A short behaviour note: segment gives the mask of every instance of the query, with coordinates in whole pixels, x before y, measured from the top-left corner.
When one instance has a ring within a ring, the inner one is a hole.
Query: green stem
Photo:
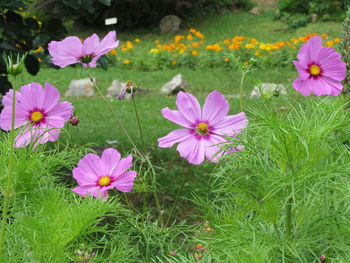
[[[5,201],[2,214],[3,215],[2,222],[0,238],[0,261],[1,259],[4,240],[4,236],[7,223],[7,217],[9,205],[10,198],[12,190],[11,187],[12,176],[13,166],[14,141],[14,133],[15,111],[15,100],[16,80],[16,76],[14,76],[13,96],[12,107],[12,118],[11,125],[10,142],[10,146],[9,167],[9,171],[7,183],[7,188],[5,194],[4,192]]]
[[[134,108],[137,121],[140,134],[143,148],[143,152],[144,151],[146,150],[145,145],[144,139],[142,131],[140,122],[138,113],[135,100],[134,97],[135,96],[132,96],[132,100]]]
[[[138,149],[130,137],[124,126],[118,116],[115,112],[106,98],[100,90],[96,84],[93,80],[93,78],[91,74],[90,68],[88,66],[88,72],[90,79],[93,84],[93,85],[99,93],[102,98],[113,115],[117,121],[124,133],[127,137],[129,141],[135,149],[136,151],[142,159],[142,160],[146,159]]]
[[[243,98],[242,100],[243,94],[243,85],[245,74],[245,72],[243,72],[240,85],[240,111],[243,112]]]
[[[164,226],[165,227],[167,226],[171,219],[175,208],[177,204],[179,197],[182,191],[184,185],[187,180],[191,166],[189,163],[188,168],[185,175],[180,187],[176,196],[176,198],[171,210],[170,214]]]
[[[287,200],[286,209],[286,235],[287,239],[290,239],[291,235],[291,228],[292,210],[291,212],[292,208],[292,198],[290,198]]]
[[[301,97],[301,93],[300,92],[293,102],[289,109],[285,114],[283,117],[285,117],[289,114],[291,110],[294,106],[299,98]]]

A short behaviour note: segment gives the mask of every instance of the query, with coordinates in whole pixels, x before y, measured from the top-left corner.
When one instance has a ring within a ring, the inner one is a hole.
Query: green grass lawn
[[[229,71],[223,68],[193,69],[185,68],[167,69],[147,72],[134,70],[128,70],[116,64],[109,67],[108,72],[98,67],[92,71],[104,93],[115,78],[121,81],[132,80],[136,85],[148,89],[149,94],[136,98],[147,149],[150,153],[155,164],[166,169],[158,177],[161,192],[171,196],[176,192],[180,179],[179,174],[183,174],[187,163],[180,158],[175,149],[158,149],[157,139],[164,136],[177,126],[161,116],[161,109],[167,106],[172,109],[176,109],[176,96],[165,96],[160,93],[160,88],[176,74],[181,73],[189,84],[191,92],[203,103],[208,93],[214,90],[222,92],[228,99],[230,103],[230,114],[235,114],[239,112],[239,99],[233,98],[239,93],[240,73],[236,71]],[[272,42],[315,32],[319,34],[325,33],[331,37],[340,37],[341,23],[327,22],[318,22],[292,32],[285,29],[287,25],[273,19],[273,14],[268,12],[260,16],[253,16],[247,13],[237,12],[208,17],[193,27],[201,31],[206,37],[206,42],[211,43],[238,35],[256,38],[261,41]],[[102,100],[95,91],[95,96],[91,98],[63,98],[72,102],[80,121],[78,126],[69,128],[71,144],[83,145],[93,143],[101,147],[111,147],[106,140],[119,141],[112,146],[118,149],[125,155],[131,147],[125,136]],[[49,82],[60,90],[62,98],[71,80],[88,77],[87,70],[79,65],[58,70],[43,67],[36,77],[24,73],[23,83],[34,82]],[[294,100],[295,94],[291,84],[298,74],[293,65],[283,67],[260,67],[249,76],[255,79],[259,79],[263,82],[283,83],[290,93],[290,97],[277,99],[277,104],[287,104],[289,99]],[[141,149],[141,143],[132,104],[128,100],[120,101],[116,98],[109,101],[119,116],[137,145]],[[208,192],[207,176],[212,170],[214,164],[205,164],[193,172],[200,176],[194,176],[192,183],[187,185],[188,192],[193,191],[204,194]],[[171,41],[174,36],[160,36],[156,34],[141,35],[137,33],[128,33],[120,32],[117,37],[123,40],[140,38],[146,52],[154,45],[154,41],[158,39],[164,42]],[[258,107],[264,101],[257,99],[246,99],[254,85],[248,78],[244,84],[244,111],[248,111],[249,118],[249,108]],[[82,37],[88,36],[91,32],[80,32]],[[65,141],[69,136],[63,135],[60,140]],[[105,32],[99,32],[101,36]],[[186,28],[183,33],[188,32]]]

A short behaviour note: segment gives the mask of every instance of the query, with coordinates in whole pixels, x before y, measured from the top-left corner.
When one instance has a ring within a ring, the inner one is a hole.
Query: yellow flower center
[[[207,134],[208,132],[208,125],[205,123],[201,123],[197,126],[196,130],[198,134],[203,135]]]
[[[104,176],[100,178],[98,182],[99,185],[101,186],[105,186],[109,185],[111,181],[109,176]]]
[[[43,115],[41,112],[37,111],[36,111],[32,113],[31,116],[31,120],[34,122],[39,122],[41,119],[42,121]]]
[[[317,76],[320,74],[320,70],[321,71],[319,66],[314,64],[315,65],[313,65],[309,68],[309,72],[312,74],[310,75]]]

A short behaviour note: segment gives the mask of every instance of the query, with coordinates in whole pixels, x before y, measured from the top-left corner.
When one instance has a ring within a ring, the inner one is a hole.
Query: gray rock
[[[122,88],[125,87],[126,83],[122,82],[121,82],[118,80],[114,80],[111,84],[107,91],[106,97],[110,98],[115,97],[117,97],[118,98],[120,94]],[[144,94],[148,92],[148,90],[143,88],[137,87],[136,92],[132,95],[136,96],[140,96],[138,95]],[[130,99],[130,95],[129,93],[125,93],[125,95],[124,99]]]
[[[161,88],[161,92],[164,94],[169,95],[176,94],[180,91],[186,91],[189,87],[187,83],[181,74],[177,74],[172,80],[168,82]]]
[[[179,28],[181,23],[181,19],[178,17],[174,15],[168,15],[164,17],[163,17],[160,22],[160,32],[162,35],[167,34],[174,34],[179,31]]]
[[[94,94],[94,89],[93,84],[90,79],[91,78],[84,78],[86,79],[72,80],[70,83],[68,89],[65,94],[66,97],[81,97],[79,96],[92,97]],[[96,83],[96,78],[93,78],[94,82]]]
[[[279,95],[286,95],[287,93],[286,89],[283,84],[265,83],[263,83],[261,87],[261,92],[262,90],[263,95],[271,96],[274,95],[275,91],[279,91]],[[258,86],[255,86],[253,90],[250,95],[250,98],[257,98],[261,97],[261,95]]]

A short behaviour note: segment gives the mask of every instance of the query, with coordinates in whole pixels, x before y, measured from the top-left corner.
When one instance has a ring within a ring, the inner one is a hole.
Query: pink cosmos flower
[[[293,83],[293,87],[298,91],[307,97],[313,91],[318,96],[324,95],[337,96],[341,91],[343,87],[341,81],[346,77],[346,65],[341,60],[340,54],[330,47],[322,47],[322,38],[315,36],[302,45],[297,56],[299,61],[293,61],[298,71],[299,75]]]
[[[103,151],[101,158],[95,154],[88,154],[79,161],[78,167],[73,169],[73,176],[78,182],[79,186],[73,189],[74,192],[83,196],[84,197],[92,195],[99,198],[106,199],[108,195],[107,190],[115,188],[122,192],[130,192],[133,187],[133,183],[134,179],[137,175],[136,171],[125,171],[132,166],[132,154],[123,159],[118,151],[112,148],[108,148]]]
[[[175,143],[179,143],[177,149],[181,157],[185,158],[192,164],[198,165],[203,162],[205,157],[211,161],[216,162],[220,156],[224,154],[221,148],[223,143],[229,143],[225,136],[235,137],[242,129],[246,127],[248,121],[243,112],[236,115],[231,115],[227,116],[229,109],[229,103],[221,93],[217,91],[213,91],[207,97],[202,110],[199,103],[195,97],[190,93],[178,92],[176,103],[179,110],[171,110],[167,107],[162,109],[162,113],[165,118],[186,128],[183,129],[177,129],[171,132],[166,136],[158,139],[159,147],[166,148],[172,147]],[[234,150],[239,150],[239,146]]]
[[[68,121],[73,111],[73,107],[71,103],[66,101],[58,102],[60,98],[60,94],[56,88],[48,83],[45,83],[45,91],[39,83],[31,83],[21,87],[20,91],[16,91],[15,116],[14,128],[22,127],[21,133],[17,137],[15,141],[15,147],[21,147],[28,146],[29,143],[33,142],[42,144],[48,141],[55,141],[59,138],[60,128],[64,128],[64,122]],[[13,91],[12,89],[4,95],[2,102],[4,107],[0,115],[0,128],[4,130],[11,130],[12,114],[12,101]]]
[[[48,44],[48,48],[49,52],[52,57],[52,63],[62,68],[75,63],[81,63],[85,67],[89,66],[89,67],[93,68],[97,66],[97,60],[103,55],[107,53],[111,50],[115,48],[119,45],[119,41],[116,41],[116,31],[110,31],[101,42],[99,37],[95,34],[85,39],[83,43],[81,41],[78,37],[72,36],[68,37],[61,41],[52,41]]]

